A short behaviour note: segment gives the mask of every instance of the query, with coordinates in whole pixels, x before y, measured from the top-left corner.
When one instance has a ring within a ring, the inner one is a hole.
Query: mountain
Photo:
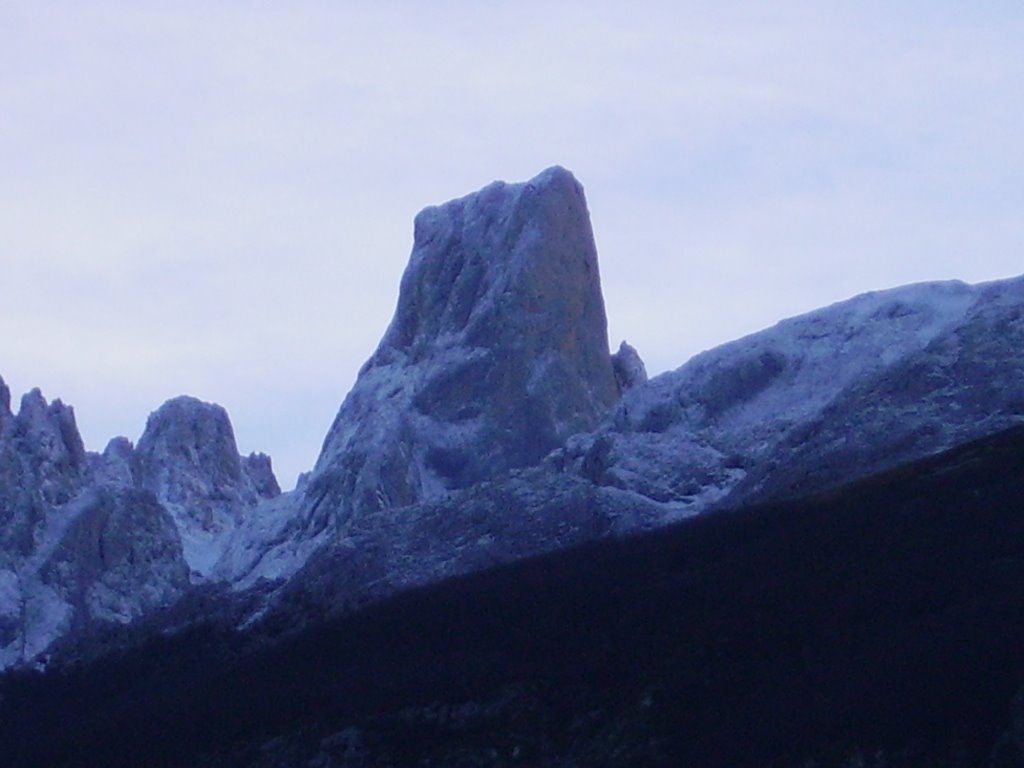
[[[124,437],[112,440],[101,455],[84,450],[72,409],[58,400],[48,404],[37,389],[23,396],[17,415],[11,412],[9,391],[0,379],[0,628],[0,667],[44,659],[55,640],[75,634],[96,623],[127,624],[179,600],[204,579],[227,532],[237,525],[248,509],[280,493],[265,455],[242,458],[238,455],[231,426],[222,408],[184,397],[170,401],[151,416],[136,448]]]
[[[600,541],[405,592],[358,611],[316,623],[276,644],[260,643],[250,632],[204,624],[174,635],[159,632],[139,648],[48,674],[24,672],[0,680],[0,751],[7,766],[186,766],[262,768],[344,766],[660,766],[830,768],[863,766],[1007,768],[1024,765],[1024,601],[1023,428],[1017,427],[811,498],[699,516],[642,536]]]
[[[916,285],[864,295],[778,324],[774,327],[695,357],[677,370],[629,389],[593,431],[575,435],[533,467],[510,472],[433,501],[410,505],[394,513],[372,515],[315,551],[282,589],[265,603],[283,626],[304,626],[307,605],[334,614],[402,590],[604,537],[630,535],[704,513],[823,491],[939,452],[1020,423],[1024,376],[1024,328],[1019,315],[1024,303],[1024,278],[975,286],[953,282]]]
[[[619,385],[607,338],[607,326],[593,237],[582,188],[569,172],[555,166],[523,185],[497,182],[472,195],[424,210],[415,218],[413,251],[402,280],[396,313],[376,351],[362,369],[328,433],[314,470],[297,493],[291,515],[275,515],[284,528],[273,531],[270,548],[251,543],[268,536],[258,520],[251,536],[240,537],[221,572],[227,580],[286,575],[304,562],[312,541],[334,541],[370,518],[387,517],[414,504],[435,501],[514,469],[533,466],[572,435],[590,429],[619,398]]]
[[[184,557],[195,577],[207,578],[220,557],[230,533],[243,523],[247,513],[262,500],[276,498],[281,493],[267,456],[257,453],[244,458],[238,454],[230,421],[223,408],[188,397],[180,397],[169,401],[150,416],[135,453],[135,476],[139,485],[152,493],[170,513],[181,536]]]
[[[524,184],[494,183],[475,193],[420,212],[394,317],[330,426],[316,465],[291,492],[281,493],[266,455],[240,456],[224,409],[183,396],[154,411],[136,445],[116,437],[100,455],[85,451],[70,407],[31,391],[14,414],[6,386],[0,387],[0,667],[73,663],[110,647],[212,621],[221,627],[242,626],[269,643],[413,588],[601,539],[638,535],[694,517],[826,491],[1011,428],[1024,416],[1024,277],[974,286],[956,282],[923,284],[870,293],[812,312],[696,356],[677,370],[649,379],[637,351],[624,342],[611,354],[594,240],[582,186],[567,170],[554,166]]]
[[[636,492],[649,498],[693,512],[753,500],[771,500],[817,491],[909,461],[1018,423],[1024,415],[1024,320],[1024,277],[975,286],[954,282],[920,284],[863,295],[780,323],[774,327],[698,355],[681,367],[631,391],[595,432],[571,438],[565,454],[574,467],[596,483]]]

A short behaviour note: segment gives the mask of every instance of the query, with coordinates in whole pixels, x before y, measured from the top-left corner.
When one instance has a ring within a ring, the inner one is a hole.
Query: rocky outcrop
[[[645,384],[648,380],[646,368],[636,349],[623,340],[618,350],[612,357],[613,370],[620,392]]]
[[[533,465],[572,434],[593,427],[619,395],[609,349],[595,247],[582,188],[569,172],[556,166],[524,184],[494,183],[473,195],[422,211],[416,218],[413,252],[403,278],[396,314],[373,357],[366,364],[328,434],[305,496],[312,527],[320,528],[366,512],[438,498],[512,468]]]
[[[231,533],[242,521],[246,512],[263,499],[272,498],[280,493],[266,456],[252,456],[244,461],[239,455],[232,426],[225,410],[218,405],[206,403],[191,397],[183,396],[169,401],[150,416],[135,452],[137,483],[140,488],[150,491],[170,513],[181,536],[186,560],[199,578],[209,576]]]
[[[46,558],[41,571],[43,581],[54,586],[57,592],[71,606],[79,620],[99,620],[126,623],[154,609],[168,605],[189,587],[189,574],[173,519],[150,492],[135,490],[114,491],[100,487],[83,496],[78,502],[81,508],[70,522],[50,556]]]
[[[9,409],[9,390],[0,384],[0,668],[42,658],[53,642],[95,622],[127,623],[179,599],[195,580],[203,580],[233,529],[259,503],[280,494],[267,457],[261,455],[239,458],[230,424],[223,409],[187,397],[172,401],[152,415],[137,451],[126,438],[113,438],[101,455],[86,452],[71,409],[58,400],[48,404],[37,389],[24,396],[16,416]]]
[[[496,182],[472,195],[424,210],[415,218],[413,250],[402,280],[396,313],[377,349],[364,367],[329,431],[313,473],[300,484],[290,510],[280,509],[274,519],[256,518],[230,547],[219,571],[231,580],[284,575],[302,564],[311,551],[370,516],[438,500],[514,469],[535,465],[573,434],[593,428],[619,397],[623,374],[634,384],[641,377],[639,359],[624,351],[619,378],[610,355],[595,246],[582,187],[567,170],[554,166],[524,184]]]
[[[0,435],[0,552],[21,556],[27,555],[34,547],[35,538],[49,508],[67,503],[78,493],[88,479],[86,453],[76,425],[73,410],[58,400],[49,405],[37,388],[23,396],[17,416],[11,415],[7,404],[1,405],[3,429]]]
[[[0,667],[38,657],[56,638],[93,619],[128,620],[156,603],[179,595],[188,581],[174,529],[158,528],[166,513],[153,500],[128,499],[97,491],[95,467],[99,458],[86,453],[72,410],[58,400],[48,404],[38,389],[24,395],[17,415],[11,415],[5,398],[0,436],[0,604]],[[147,556],[154,547],[162,556]],[[85,530],[94,531],[92,537],[81,534]]]

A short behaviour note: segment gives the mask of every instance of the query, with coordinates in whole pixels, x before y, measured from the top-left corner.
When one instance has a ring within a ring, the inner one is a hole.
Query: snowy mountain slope
[[[11,413],[9,391],[0,380],[0,668],[41,659],[54,641],[94,621],[125,624],[177,600],[188,591],[191,583],[204,578],[203,566],[226,538],[224,518],[234,525],[243,513],[277,491],[266,457],[239,458],[224,409],[184,398],[173,401],[154,413],[136,451],[128,440],[116,437],[100,455],[85,452],[72,409],[58,401],[48,404],[37,389],[23,396],[18,414]]]
[[[955,324],[946,325],[920,349],[912,350],[888,366],[867,372],[849,385],[814,418],[803,423],[780,443],[774,459],[749,474],[734,492],[737,499],[753,499],[806,494],[852,478],[865,475],[987,435],[1024,419],[1024,277],[972,287],[972,304]]]
[[[1024,302],[1024,279],[974,286],[955,282],[919,284],[863,295],[780,323],[774,327],[698,355],[678,369],[626,394],[622,402],[594,433],[572,438],[564,454],[568,462],[596,483],[635,491],[655,500],[687,505],[693,512],[754,497],[765,498],[818,490],[997,430],[1017,420],[1021,411],[1015,404],[1024,392],[1015,316]],[[821,482],[796,482],[817,472]],[[934,438],[909,439],[930,430]]]
[[[754,500],[785,498],[830,488],[1001,430],[1021,419],[1024,405],[1024,340],[1019,320],[1024,304],[1024,278],[978,286],[954,282],[921,284],[863,295],[808,314],[699,355],[676,371],[631,387],[595,432],[577,434],[533,468],[504,474],[431,503],[411,505],[397,515],[382,511],[368,514],[314,554],[268,609],[288,613],[288,604],[316,605],[338,611],[409,588],[601,537],[634,534],[697,514]]]

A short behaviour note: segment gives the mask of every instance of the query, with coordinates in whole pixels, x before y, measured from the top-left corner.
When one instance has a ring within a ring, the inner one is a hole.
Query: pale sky
[[[242,452],[269,452],[284,488],[313,465],[332,418],[392,316],[417,210],[475,190],[493,180],[522,181],[557,162],[573,171],[586,189],[598,246],[612,346],[624,338],[637,347],[652,374],[675,368],[699,351],[856,293],[920,281],[956,278],[974,282],[1024,273],[1024,5],[1018,0],[983,2],[515,2],[209,2],[0,0],[0,372],[17,398],[33,386],[73,406],[88,449],[100,451],[115,434],[138,440],[148,414],[170,397],[187,393],[227,407]]]

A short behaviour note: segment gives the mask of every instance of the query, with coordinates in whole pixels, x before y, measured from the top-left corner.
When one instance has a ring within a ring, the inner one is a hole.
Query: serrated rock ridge
[[[153,413],[137,449],[125,438],[113,438],[101,454],[86,452],[72,410],[58,399],[49,404],[37,388],[23,395],[17,415],[9,411],[9,391],[2,385],[5,400],[0,407],[0,668],[23,663],[40,663],[57,640],[67,638],[97,622],[127,624],[186,595],[194,581],[208,577],[201,567],[222,548],[229,532],[217,527],[223,514],[234,523],[263,500],[279,493],[267,458],[256,454],[243,461],[236,452],[230,423],[222,408],[181,397]],[[201,536],[194,531],[196,520],[208,524]]]

